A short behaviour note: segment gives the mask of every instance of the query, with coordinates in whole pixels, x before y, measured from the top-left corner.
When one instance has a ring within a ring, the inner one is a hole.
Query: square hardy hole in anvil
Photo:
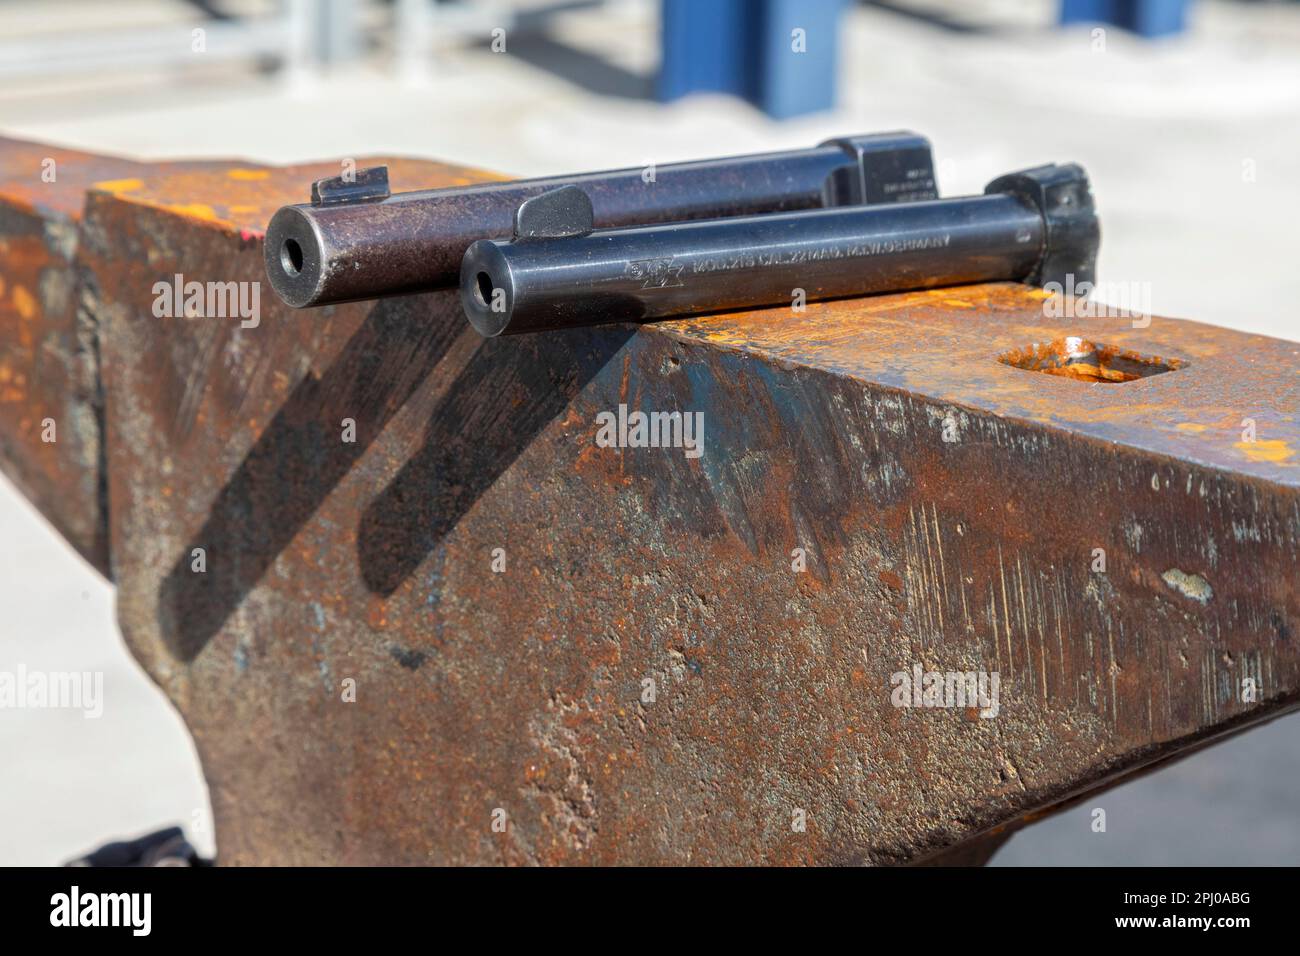
[[[1046,343],[1034,343],[1026,347],[1007,351],[997,357],[1000,362],[1018,369],[1033,371],[1095,383],[1123,383],[1180,369],[1187,364],[1180,359],[1145,356],[1135,351],[1109,345],[1099,344],[1078,336],[1065,336]]]

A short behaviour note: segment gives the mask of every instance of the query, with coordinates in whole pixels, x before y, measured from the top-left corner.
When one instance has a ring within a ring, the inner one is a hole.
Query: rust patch
[[[22,285],[15,285],[12,290],[12,301],[20,317],[25,320],[30,320],[36,317],[38,309],[38,304],[33,296]]]
[[[1284,463],[1295,457],[1295,453],[1283,439],[1258,439],[1250,442],[1237,442],[1234,447],[1238,448],[1251,461],[1279,463]]]
[[[111,180],[95,183],[93,188],[96,188],[117,194],[130,192],[143,188],[144,184],[140,179],[132,178],[127,179]]]

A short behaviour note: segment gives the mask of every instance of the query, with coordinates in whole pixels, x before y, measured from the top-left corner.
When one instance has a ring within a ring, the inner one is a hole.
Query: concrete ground
[[[942,0],[852,8],[841,47],[841,103],[832,113],[776,124],[738,101],[706,95],[663,106],[647,98],[656,56],[654,5],[618,0],[603,8],[556,15],[545,34],[508,33],[505,53],[440,34],[424,78],[399,80],[383,41],[358,64],[321,75],[268,73],[206,62],[200,54],[180,71],[128,70],[7,82],[0,89],[0,133],[146,158],[228,156],[275,162],[392,153],[441,158],[526,176],[813,144],[834,134],[900,128],[922,131],[934,141],[944,194],[972,193],[1001,172],[1047,161],[1078,160],[1090,172],[1103,219],[1102,279],[1147,284],[1153,311],[1300,341],[1292,304],[1300,298],[1299,240],[1290,217],[1300,211],[1300,4],[1200,2],[1188,36],[1149,44],[1116,31],[1053,30],[1051,0]],[[64,711],[0,711],[0,863],[51,863],[115,836],[179,821],[210,851],[211,829],[199,769],[181,721],[126,654],[112,620],[111,590],[54,535],[5,481],[0,483],[0,670],[18,653],[32,668],[105,670],[108,704],[98,722]],[[995,863],[1295,863],[1300,861],[1300,815],[1290,794],[1300,779],[1300,716],[1252,732],[1024,831],[997,856]],[[173,0],[46,0],[38,4],[0,4],[0,38],[161,20],[184,22],[190,12]],[[1107,833],[1090,830],[1094,806],[1107,809]],[[819,37],[809,37],[809,55],[820,55]]]

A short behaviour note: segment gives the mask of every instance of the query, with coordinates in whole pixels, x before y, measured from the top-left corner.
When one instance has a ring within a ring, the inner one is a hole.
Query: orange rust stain
[[[15,285],[12,294],[12,299],[15,307],[22,319],[31,320],[36,316],[38,311],[38,304],[34,297],[22,286]]]
[[[21,402],[24,397],[24,392],[22,387],[25,383],[24,377],[20,375],[15,377],[12,371],[8,365],[0,364],[0,403],[10,403]]]
[[[1189,422],[1182,422],[1175,426],[1178,430],[1196,433],[1204,432],[1209,426],[1204,424]]]
[[[381,629],[386,628],[388,623],[386,612],[386,607],[384,599],[377,597],[373,597],[370,601],[367,610],[367,622],[372,628]]]
[[[126,179],[104,181],[93,184],[93,188],[115,193],[126,192],[142,188],[144,184],[140,179],[132,178]]]
[[[1283,463],[1295,456],[1295,452],[1289,448],[1285,441],[1276,439],[1270,440],[1258,440],[1251,442],[1237,442],[1234,446],[1242,452],[1249,460],[1259,462]]]
[[[171,211],[194,218],[207,221],[222,222],[221,218],[211,206],[203,203],[191,203],[187,204],[174,204],[167,207]]]
[[[262,169],[250,169],[236,168],[228,171],[227,176],[232,179],[239,181],[258,181],[270,178],[270,171]]]

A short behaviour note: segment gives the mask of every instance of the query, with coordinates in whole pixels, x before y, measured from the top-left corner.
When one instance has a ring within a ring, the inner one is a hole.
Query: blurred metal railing
[[[43,76],[82,73],[125,66],[169,67],[191,64],[200,56],[210,60],[244,60],[275,59],[285,68],[301,66],[319,54],[320,37],[330,35],[320,28],[321,19],[340,15],[346,4],[308,0],[281,0],[279,13],[263,17],[201,17],[192,22],[110,30],[62,32],[48,36],[30,36],[0,40],[0,76]]]

